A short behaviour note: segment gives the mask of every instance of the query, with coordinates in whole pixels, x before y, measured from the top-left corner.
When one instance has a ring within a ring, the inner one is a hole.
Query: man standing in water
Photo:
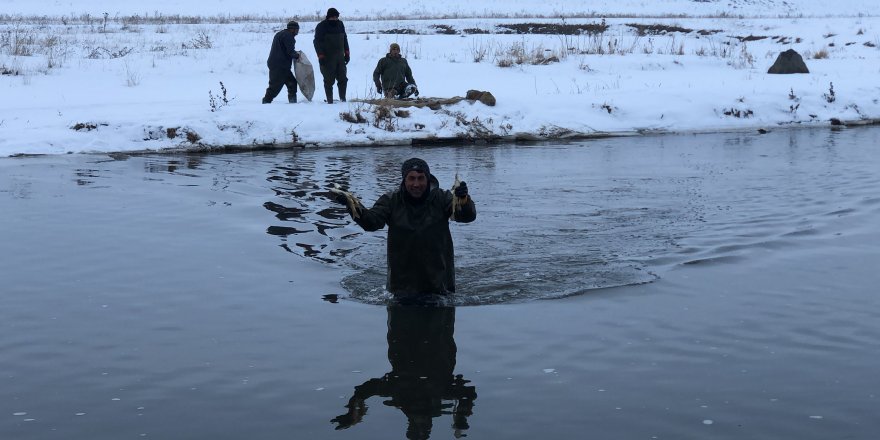
[[[387,278],[386,289],[399,300],[414,299],[423,295],[455,293],[454,255],[452,238],[449,227],[449,220],[466,223],[474,221],[476,217],[475,205],[469,196],[467,185],[462,181],[453,191],[440,189],[438,180],[431,174],[427,162],[418,158],[413,158],[404,162],[401,169],[402,181],[399,188],[381,196],[372,208],[354,207],[353,219],[366,231],[376,231],[388,225],[387,254]],[[347,204],[346,196],[338,196],[337,202]]]
[[[324,87],[327,103],[333,104],[333,87],[334,83],[338,84],[339,101],[346,102],[347,75],[347,65],[350,59],[349,45],[343,22],[339,20],[339,12],[334,8],[329,8],[326,15],[326,19],[320,22],[315,29],[314,44],[324,82]]]
[[[278,31],[274,36],[267,62],[267,66],[269,70],[269,85],[262,100],[262,104],[269,104],[280,92],[285,85],[288,92],[288,103],[297,103],[297,81],[291,70],[292,62],[298,59],[299,55],[295,48],[295,37],[299,31],[299,24],[295,21],[289,21],[285,30]]]

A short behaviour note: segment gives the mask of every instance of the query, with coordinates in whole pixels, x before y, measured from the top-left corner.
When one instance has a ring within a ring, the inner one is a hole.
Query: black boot
[[[273,100],[267,97],[263,97],[262,100],[262,104],[270,104],[272,101]]]
[[[288,95],[288,99],[289,103],[294,104],[292,103],[297,103],[297,97],[294,93],[294,95]]]
[[[326,96],[326,101],[329,105],[333,103],[333,90],[332,85],[328,86],[326,84],[324,88]]]
[[[338,87],[339,97],[339,101],[344,102],[346,102],[346,91],[347,85],[339,84]]]

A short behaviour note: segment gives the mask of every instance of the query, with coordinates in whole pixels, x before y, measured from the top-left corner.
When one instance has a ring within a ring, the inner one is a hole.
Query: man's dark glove
[[[340,204],[345,206],[347,209],[348,205],[348,199],[345,195],[341,194],[334,194],[334,201]]]
[[[460,198],[468,196],[468,188],[465,182],[460,182],[458,186],[455,190],[454,192],[455,196]]]
[[[299,60],[300,56],[298,52],[294,52],[292,56],[292,59],[295,60]]]
[[[346,65],[348,64],[350,60],[350,57],[347,53],[344,57],[344,61]]]
[[[326,60],[325,55],[323,54],[317,54],[319,65],[323,66],[325,64]]]
[[[383,90],[381,84],[377,82],[376,85],[375,83],[377,93],[381,95],[383,92]]]

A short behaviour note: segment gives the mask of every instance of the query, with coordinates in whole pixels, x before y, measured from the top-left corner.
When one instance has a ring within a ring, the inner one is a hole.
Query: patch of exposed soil
[[[437,34],[450,35],[455,35],[459,33],[452,26],[439,24],[440,25],[432,25],[429,27],[434,28]]]
[[[380,34],[397,34],[410,35],[414,35],[418,33],[416,30],[412,29],[407,29],[402,28],[398,29],[394,29],[382,30],[376,31]]]
[[[658,24],[653,24],[649,25],[647,24],[629,23],[625,25],[636,29],[639,36],[654,35],[662,35],[673,32],[688,33],[693,32],[693,29],[683,28],[683,27]]]
[[[750,35],[745,37],[737,36],[733,38],[735,38],[742,42],[756,41],[766,39],[770,37],[764,36],[758,36]]]
[[[610,27],[603,20],[601,23],[579,24],[562,24],[540,23],[500,24],[496,27],[501,29],[500,33],[529,34],[571,35],[592,34],[598,34],[603,33]]]
[[[526,23],[512,24],[502,24],[498,25],[493,29],[469,28],[458,30],[451,26],[441,24],[429,26],[437,34],[447,35],[470,34],[489,34],[494,32],[502,34],[535,34],[558,35],[570,35],[597,34],[605,32],[609,27],[603,20],[601,23],[581,24]],[[380,34],[394,34],[413,35],[423,33],[414,29],[402,28],[395,28],[375,31]]]
[[[71,127],[69,127],[73,130],[78,131],[90,131],[98,129],[101,126],[107,126],[110,124],[104,123],[93,123],[89,122],[87,123],[78,123]]]

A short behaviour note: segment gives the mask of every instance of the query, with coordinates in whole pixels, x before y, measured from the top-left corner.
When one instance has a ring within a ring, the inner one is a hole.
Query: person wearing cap
[[[431,174],[427,162],[418,158],[413,158],[404,162],[401,169],[402,180],[398,188],[381,196],[371,208],[355,207],[357,214],[352,216],[356,223],[366,231],[376,231],[388,225],[387,252],[387,274],[386,289],[399,300],[417,298],[423,295],[443,295],[455,292],[454,253],[449,221],[468,223],[476,220],[476,208],[465,183],[461,182],[454,192],[440,188],[438,180]],[[453,213],[453,200],[455,196],[460,208]],[[345,196],[335,198],[337,202],[347,204]]]
[[[338,88],[338,96],[340,101],[346,101],[347,76],[347,65],[350,59],[350,54],[346,31],[343,23],[339,18],[339,12],[334,8],[329,8],[326,15],[326,19],[320,22],[315,28],[314,45],[323,79],[327,103],[333,104],[333,85],[336,84]]]
[[[291,70],[292,62],[298,59],[299,55],[295,48],[296,41],[295,37],[299,31],[299,24],[295,21],[290,21],[285,29],[277,32],[274,37],[267,62],[267,66],[269,70],[269,85],[262,100],[262,104],[269,104],[280,92],[283,87],[287,87],[289,103],[297,103],[297,81]]]
[[[380,59],[373,73],[373,79],[377,91],[380,95],[384,93],[384,98],[397,98],[402,99],[414,94],[418,97],[418,91],[415,87],[415,83],[410,66],[405,58],[401,56],[400,46],[396,43],[392,43],[386,56]]]

